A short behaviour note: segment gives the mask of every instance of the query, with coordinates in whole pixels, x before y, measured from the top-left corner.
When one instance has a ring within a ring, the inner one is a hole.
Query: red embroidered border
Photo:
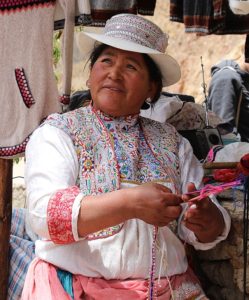
[[[10,157],[15,156],[21,154],[25,152],[25,149],[29,139],[29,135],[23,142],[17,145],[8,147],[0,147],[0,157]]]
[[[70,101],[70,95],[69,95],[64,94],[60,96],[60,102],[65,105],[68,105]]]
[[[48,4],[53,4],[57,1],[55,0],[3,0],[5,1],[0,1],[0,11],[7,11],[20,10],[20,9],[39,5]]]
[[[15,71],[16,80],[21,94],[25,105],[29,108],[34,104],[35,104],[35,101],[30,90],[26,76],[23,68],[16,68]]]
[[[77,186],[73,186],[68,188],[57,191],[50,199],[48,205],[47,212],[47,216],[48,228],[51,240],[56,244],[66,244],[71,243],[75,241],[73,236],[72,229],[72,207],[76,197],[80,192],[79,188]]]

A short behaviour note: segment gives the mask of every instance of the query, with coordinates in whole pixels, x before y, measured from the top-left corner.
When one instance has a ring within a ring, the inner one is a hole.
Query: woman
[[[183,244],[170,229],[170,223],[179,218],[178,234],[180,238],[193,245],[197,249],[209,249],[227,237],[230,225],[230,220],[225,210],[213,199],[206,198],[192,205],[182,204],[183,200],[189,200],[189,195],[182,196],[182,192],[192,191],[200,184],[202,177],[202,169],[195,157],[188,142],[180,136],[173,127],[167,124],[163,125],[151,120],[139,117],[140,108],[148,105],[148,101],[154,103],[159,97],[162,87],[175,83],[180,77],[180,69],[176,61],[168,55],[164,54],[167,43],[167,36],[154,24],[142,17],[128,14],[115,15],[108,21],[102,34],[82,33],[78,43],[85,52],[93,48],[90,58],[90,75],[87,82],[91,96],[91,104],[62,115],[56,114],[50,116],[43,125],[35,131],[27,147],[26,166],[27,196],[31,222],[34,230],[43,239],[36,242],[36,258],[30,266],[24,288],[22,299],[152,299],[169,299],[174,292],[174,299],[203,299],[204,295],[197,279],[189,269]]]

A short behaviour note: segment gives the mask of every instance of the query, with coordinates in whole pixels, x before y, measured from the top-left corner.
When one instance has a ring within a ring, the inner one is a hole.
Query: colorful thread
[[[151,264],[150,268],[149,285],[149,298],[147,299],[151,300],[156,299],[157,294],[155,288],[155,276],[156,258],[156,242],[158,234],[158,226],[154,226],[153,231],[153,238],[151,252]]]
[[[195,194],[193,195],[199,194],[199,195],[194,197],[187,201],[191,203],[191,202],[201,200],[211,195],[215,195],[220,193],[226,190],[242,185],[243,183],[241,179],[239,179],[232,182],[230,182],[218,185],[214,185],[208,184],[204,187],[202,189],[191,192],[186,193],[186,195],[190,195]]]

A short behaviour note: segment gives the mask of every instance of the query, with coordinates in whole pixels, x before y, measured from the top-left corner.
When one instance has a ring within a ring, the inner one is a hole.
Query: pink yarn
[[[190,199],[188,202],[197,201],[195,200],[200,200],[207,197],[211,195],[215,195],[220,193],[224,191],[225,190],[233,188],[241,185],[242,183],[242,181],[241,180],[237,180],[235,181],[226,183],[218,185],[214,185],[208,184],[202,188],[202,189],[191,192],[186,193],[186,195],[199,194],[199,195],[195,197]]]

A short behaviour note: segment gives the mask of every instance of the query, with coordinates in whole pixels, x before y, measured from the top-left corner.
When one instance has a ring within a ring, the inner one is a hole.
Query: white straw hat
[[[168,86],[174,84],[180,79],[181,75],[180,67],[176,60],[165,52],[168,42],[168,36],[156,25],[150,21],[140,16],[131,14],[119,14],[110,18],[107,22],[102,32],[100,33],[82,32],[78,34],[76,42],[80,50],[85,56],[89,56],[95,45],[96,41],[119,49],[147,54],[156,64],[160,70],[162,75],[163,86]]]

